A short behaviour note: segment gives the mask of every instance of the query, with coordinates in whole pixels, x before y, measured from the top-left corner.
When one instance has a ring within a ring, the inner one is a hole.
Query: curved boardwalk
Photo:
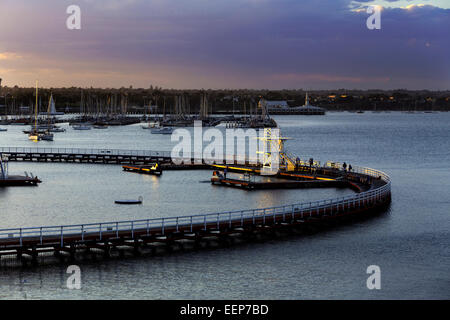
[[[332,222],[337,221],[345,217],[375,212],[385,209],[391,201],[391,182],[389,176],[380,171],[368,168],[356,167],[351,172],[346,174],[350,183],[366,186],[364,191],[343,197],[303,203],[298,203],[275,207],[184,216],[128,221],[104,222],[87,224],[0,229],[0,257],[4,255],[15,255],[23,260],[28,259],[36,263],[39,253],[53,252],[55,256],[74,258],[77,251],[89,251],[94,249],[107,257],[112,251],[125,247],[132,248],[136,254],[140,249],[156,243],[163,243],[169,246],[181,240],[191,240],[197,243],[203,239],[210,238],[223,239],[231,235],[242,234],[252,234],[259,231],[273,231],[277,229],[286,229]],[[316,169],[331,174],[340,168],[325,166]]]

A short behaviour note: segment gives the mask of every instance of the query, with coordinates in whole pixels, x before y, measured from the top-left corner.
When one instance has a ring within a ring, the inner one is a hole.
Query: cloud
[[[430,88],[450,88],[449,46],[450,11],[433,6],[412,6],[409,10],[392,7],[382,11],[382,30],[367,30],[366,25],[367,13],[363,10],[358,12],[352,11],[352,1],[346,0],[188,0],[141,0],[115,1],[85,0],[79,2],[82,12],[82,31],[70,31],[65,28],[65,8],[73,1],[41,0],[39,6],[29,7],[24,0],[3,0],[0,4],[0,18],[4,32],[0,33],[0,48],[28,58],[20,60],[7,60],[10,68],[18,69],[23,68],[33,69],[37,64],[46,69],[56,68],[64,71],[57,74],[68,82],[72,79],[87,86],[91,80],[101,85],[102,73],[105,84],[148,86],[150,81],[154,84],[176,87],[307,87],[311,84],[320,89],[334,86]],[[92,75],[84,81],[77,74],[84,73]],[[17,28],[17,17],[21,17],[21,28]],[[363,5],[371,2],[357,1]]]
[[[376,5],[381,6],[385,8],[399,8],[408,9],[408,7],[429,5],[440,8],[445,9],[450,9],[450,2],[447,0],[356,0],[351,2],[351,6],[354,8],[366,8],[367,6]]]
[[[363,83],[369,81],[374,83],[377,82],[381,83],[388,82],[390,79],[387,77],[366,77],[344,76],[338,76],[331,74],[316,74],[289,73],[285,74],[275,74],[271,76],[273,80],[282,81],[299,81],[306,82],[304,81],[323,82],[340,83],[344,82],[348,83],[357,84]]]
[[[0,60],[17,60],[22,58],[23,57],[15,53],[11,52],[0,52]]]

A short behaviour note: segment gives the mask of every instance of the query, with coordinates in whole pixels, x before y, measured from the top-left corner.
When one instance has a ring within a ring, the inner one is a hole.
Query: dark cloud
[[[33,17],[27,25],[34,21],[38,25],[33,28],[24,28],[9,34],[0,34],[0,52],[5,44],[13,52],[28,52],[57,61],[63,58],[75,61],[91,62],[101,70],[102,66],[134,65],[142,68],[158,66],[179,70],[187,78],[202,78],[205,83],[193,82],[184,84],[185,88],[194,85],[209,86],[291,87],[356,87],[367,88],[380,87],[435,88],[450,89],[449,45],[450,11],[430,6],[382,10],[382,30],[367,30],[366,25],[367,13],[351,11],[348,0],[238,0],[219,1],[194,0],[186,1],[164,0],[81,1],[83,23],[81,32],[72,32],[65,29],[65,8],[70,1],[59,1],[42,0],[38,8],[33,8]],[[12,9],[20,1],[10,2]],[[173,81],[178,87],[181,82]]]

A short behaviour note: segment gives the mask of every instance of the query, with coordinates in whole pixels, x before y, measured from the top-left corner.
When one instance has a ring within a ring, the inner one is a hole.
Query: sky
[[[36,79],[41,87],[123,87],[148,88],[152,85],[166,88],[189,89],[201,88],[252,89],[412,89],[450,90],[450,0],[158,0],[0,0],[0,75],[4,85],[34,86]],[[69,5],[78,5],[81,10],[81,30],[70,30],[65,26],[69,15],[65,12]],[[365,9],[370,5],[381,6],[381,29],[368,30],[366,23],[370,15]]]

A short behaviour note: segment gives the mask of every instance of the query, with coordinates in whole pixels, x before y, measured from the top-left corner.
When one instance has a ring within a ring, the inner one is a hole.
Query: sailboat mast
[[[38,101],[38,82],[36,79],[36,101],[35,110],[35,114],[34,125],[36,131],[37,129],[37,117]]]

